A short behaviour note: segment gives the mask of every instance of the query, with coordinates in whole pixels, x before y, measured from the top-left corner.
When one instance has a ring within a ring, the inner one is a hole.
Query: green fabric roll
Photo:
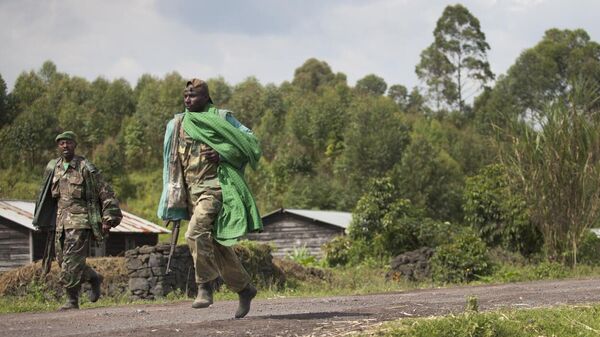
[[[221,159],[218,170],[218,174],[223,196],[223,205],[215,225],[215,239],[220,243],[226,246],[230,246],[234,244],[249,231],[256,231],[262,229],[262,221],[253,196],[244,178],[244,170],[248,163],[254,170],[261,155],[260,145],[254,135],[240,131],[219,115],[218,109],[211,106],[206,112],[201,113],[185,112],[183,123],[184,131],[192,138],[208,145],[219,153]]]

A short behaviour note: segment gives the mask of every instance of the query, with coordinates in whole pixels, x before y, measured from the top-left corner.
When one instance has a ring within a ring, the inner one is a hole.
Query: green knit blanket
[[[262,221],[253,196],[244,178],[244,171],[247,164],[256,169],[261,153],[257,139],[252,134],[241,131],[219,116],[218,109],[212,107],[202,113],[185,112],[182,125],[187,135],[208,145],[219,153],[221,159],[218,169],[218,176],[222,191],[223,205],[215,225],[215,239],[221,244],[228,246],[235,244],[237,240],[248,232],[262,229]]]

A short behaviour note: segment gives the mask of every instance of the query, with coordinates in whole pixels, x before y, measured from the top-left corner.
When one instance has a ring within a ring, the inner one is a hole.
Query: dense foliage
[[[600,84],[600,48],[585,31],[549,29],[537,45],[524,51],[506,73],[490,88],[493,75],[485,58],[490,48],[477,18],[462,5],[447,6],[433,33],[434,42],[423,52],[417,70],[426,90],[387,83],[377,74],[368,74],[351,86],[342,72],[334,72],[324,60],[310,59],[294,70],[292,79],[279,84],[263,84],[254,76],[232,85],[221,77],[207,79],[214,103],[230,111],[259,137],[264,154],[256,171],[247,171],[247,179],[263,214],[279,207],[352,211],[355,215],[347,237],[334,240],[326,248],[326,261],[331,265],[355,264],[370,259],[386,262],[391,256],[424,246],[459,250],[450,239],[465,227],[472,227],[484,246],[498,246],[530,256],[543,250],[551,259],[576,262],[579,247],[590,257],[597,253],[589,238],[581,242],[590,227],[597,225],[600,215],[600,151],[597,89]],[[122,79],[108,80],[101,77],[91,81],[61,72],[48,60],[38,70],[22,72],[10,92],[0,75],[0,187],[0,198],[34,199],[45,163],[57,155],[53,139],[59,132],[70,129],[79,134],[78,153],[90,158],[113,184],[125,208],[154,221],[161,185],[163,132],[170,117],[183,110],[182,93],[185,81],[176,71],[160,78],[146,73],[133,85]],[[471,105],[468,96],[480,92]],[[472,241],[479,252],[479,241]]]

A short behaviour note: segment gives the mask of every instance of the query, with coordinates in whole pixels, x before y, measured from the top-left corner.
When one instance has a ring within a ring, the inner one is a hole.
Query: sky
[[[433,30],[445,7],[458,3],[454,1],[416,0],[235,0],[203,1],[181,0],[0,0],[0,74],[7,84],[8,92],[12,91],[16,79],[22,71],[38,70],[47,59],[53,61],[60,72],[83,77],[91,81],[100,76],[110,80],[123,77],[134,87],[140,75],[148,73],[160,77],[175,70],[185,78],[198,77],[207,79],[221,76],[230,84],[234,85],[253,75],[262,83],[280,84],[293,79],[294,71],[310,58],[316,58],[329,64],[333,71],[345,73],[351,86],[366,75],[374,74],[383,78],[388,85],[401,84],[410,88],[420,84],[414,70],[419,61],[421,51],[433,43]],[[490,47],[488,57],[493,73],[504,74],[523,50],[532,47],[541,40],[545,31],[550,28],[571,29],[581,28],[587,31],[593,41],[600,42],[600,0],[465,0],[461,2],[479,21]]]

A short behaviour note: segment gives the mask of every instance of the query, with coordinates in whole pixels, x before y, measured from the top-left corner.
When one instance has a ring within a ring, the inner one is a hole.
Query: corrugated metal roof
[[[26,201],[12,200],[0,200],[0,216],[6,218],[31,230],[35,230],[35,228],[32,224],[33,214],[35,207],[35,203]],[[170,230],[167,229],[123,210],[123,218],[119,226],[111,229],[111,232],[118,233],[170,233]]]
[[[292,209],[288,209],[282,208],[266,215],[263,218],[269,217],[270,215],[278,213],[290,213],[298,215],[303,217],[337,226],[346,229],[348,228],[351,222],[352,218],[352,214],[348,212],[332,211],[312,210]]]

